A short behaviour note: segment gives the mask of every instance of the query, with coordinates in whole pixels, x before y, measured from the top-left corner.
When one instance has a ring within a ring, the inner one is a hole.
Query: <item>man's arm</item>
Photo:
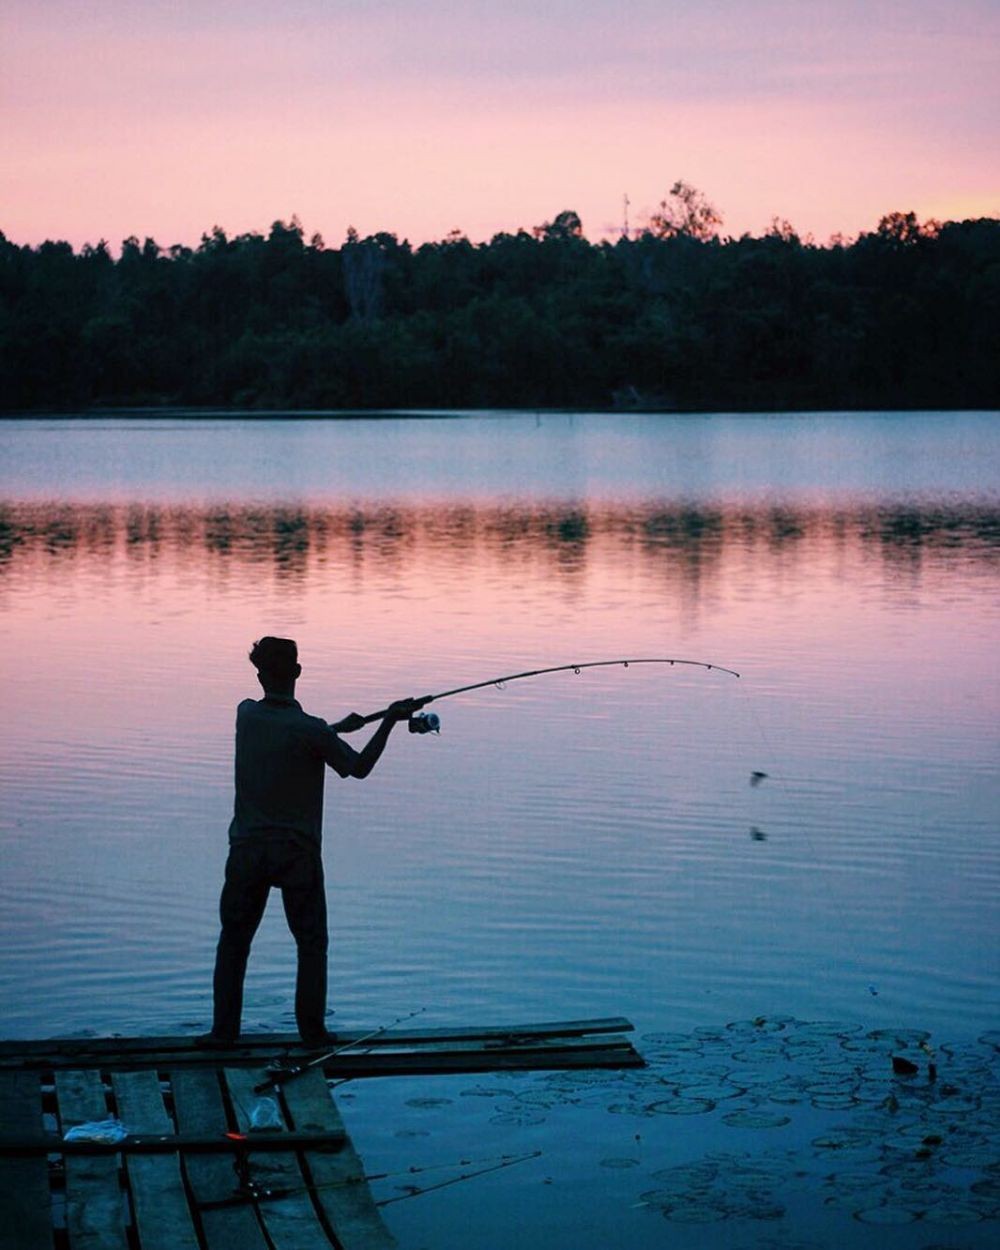
[[[336,759],[330,751],[326,756],[327,763],[341,775],[364,779],[371,773],[382,754],[395,725],[409,718],[422,704],[422,700],[408,699],[391,704],[372,737],[359,753],[338,738],[332,738],[336,745]],[[352,714],[330,728],[334,730],[342,727],[346,732],[353,728],[352,720],[357,714]]]
[[[412,713],[411,700],[404,700],[390,706],[371,739],[357,756],[351,776],[360,779],[366,778],[372,771],[382,754],[395,725],[409,718]]]

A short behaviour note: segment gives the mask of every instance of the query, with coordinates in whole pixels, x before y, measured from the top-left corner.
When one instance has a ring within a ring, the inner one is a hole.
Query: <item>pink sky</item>
[[[4,130],[0,183],[0,229],[14,242],[119,240],[130,234],[192,244],[216,222],[234,234],[298,214],[306,229],[338,244],[350,224],[363,234],[386,229],[419,244],[458,227],[474,239],[541,223],[567,207],[578,211],[592,240],[620,228],[626,191],[636,225],[679,177],[701,188],[723,213],[725,233],[761,232],[776,215],[818,238],[872,228],[886,211],[914,209],[922,218],[1000,215],[1000,76],[996,72],[1000,8],[994,1],[862,0],[631,0],[615,5],[569,0],[449,3],[445,0],[291,0],[276,6],[253,0],[96,0],[6,0],[0,37],[0,101]]]

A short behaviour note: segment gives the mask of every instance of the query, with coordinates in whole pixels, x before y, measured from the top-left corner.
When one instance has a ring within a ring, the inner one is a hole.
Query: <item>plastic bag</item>
[[[253,1106],[250,1117],[250,1131],[280,1131],[284,1128],[277,1102],[271,1097],[259,1097]]]
[[[87,1122],[75,1126],[66,1131],[62,1140],[69,1142],[90,1142],[102,1144],[115,1144],[120,1142],[128,1136],[128,1131],[119,1119],[112,1116],[104,1120]]]

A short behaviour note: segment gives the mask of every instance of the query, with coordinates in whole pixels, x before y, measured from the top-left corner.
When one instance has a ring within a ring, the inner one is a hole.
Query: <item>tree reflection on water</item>
[[[250,570],[269,564],[290,589],[317,565],[384,572],[418,561],[439,566],[468,566],[471,560],[498,566],[517,564],[545,575],[555,565],[563,578],[581,575],[595,555],[632,563],[676,583],[685,594],[696,598],[704,584],[710,585],[734,556],[750,559],[759,571],[803,560],[826,559],[884,563],[889,581],[899,572],[909,577],[961,563],[967,571],[979,564],[994,571],[1000,555],[1000,512],[993,506],[939,502],[834,506],[642,504],[564,502],[515,506],[491,501],[440,505],[430,502],[363,506],[237,505],[182,506],[11,502],[0,506],[0,569],[10,576],[27,563],[56,566],[67,560],[167,560],[180,566],[217,565]]]

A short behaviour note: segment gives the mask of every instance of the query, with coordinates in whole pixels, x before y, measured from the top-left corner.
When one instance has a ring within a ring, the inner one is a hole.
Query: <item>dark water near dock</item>
[[[193,1030],[204,1026],[231,791],[232,710],[253,687],[245,648],[267,631],[298,637],[305,669],[299,692],[306,709],[328,716],[527,667],[628,655],[679,655],[731,665],[743,678],[683,669],[609,670],[545,678],[442,703],[440,739],[401,736],[366,784],[329,782],[326,821],[333,1025],[375,1025],[424,1005],[427,1024],[628,1014],[644,1036],[718,1030],[732,1021],[787,1020],[776,1047],[811,1053],[850,1104],[815,1108],[806,1070],[788,1126],[729,1125],[708,1087],[732,1084],[733,1048],[707,1040],[670,1088],[701,1086],[711,1112],[648,1114],[644,1077],[563,1088],[543,1077],[501,1079],[473,1098],[467,1078],[358,1084],[344,1112],[374,1170],[539,1147],[545,1159],[386,1208],[413,1245],[462,1246],[475,1210],[485,1214],[477,1247],[511,1245],[522,1226],[553,1247],[608,1245],[616,1214],[634,1245],[779,1245],[838,1245],[832,1208],[864,1245],[868,1226],[810,1182],[791,1193],[775,1155],[757,1189],[781,1189],[784,1217],[726,1216],[686,1230],[641,1196],[675,1183],[652,1174],[705,1158],[795,1152],[835,1125],[808,1116],[877,1115],[883,1094],[843,1065],[843,1043],[877,1030],[920,1030],[934,1047],[951,1044],[989,1110],[989,1046],[976,1041],[998,1025],[1000,490],[1000,426],[994,413],[789,417],[497,416],[381,422],[20,420],[0,424],[0,622],[3,632],[1,995],[5,1036]],[[290,1027],[293,954],[275,903],[253,948],[246,1027]],[[974,1246],[983,1210],[946,1228],[939,1242]],[[666,1080],[675,1043],[644,1042]],[[791,1022],[832,1021],[834,1043]],[[891,1214],[902,1203],[898,1184],[872,1205]],[[686,1177],[708,1207],[716,1181]],[[918,1133],[930,1101],[906,1120]]]

